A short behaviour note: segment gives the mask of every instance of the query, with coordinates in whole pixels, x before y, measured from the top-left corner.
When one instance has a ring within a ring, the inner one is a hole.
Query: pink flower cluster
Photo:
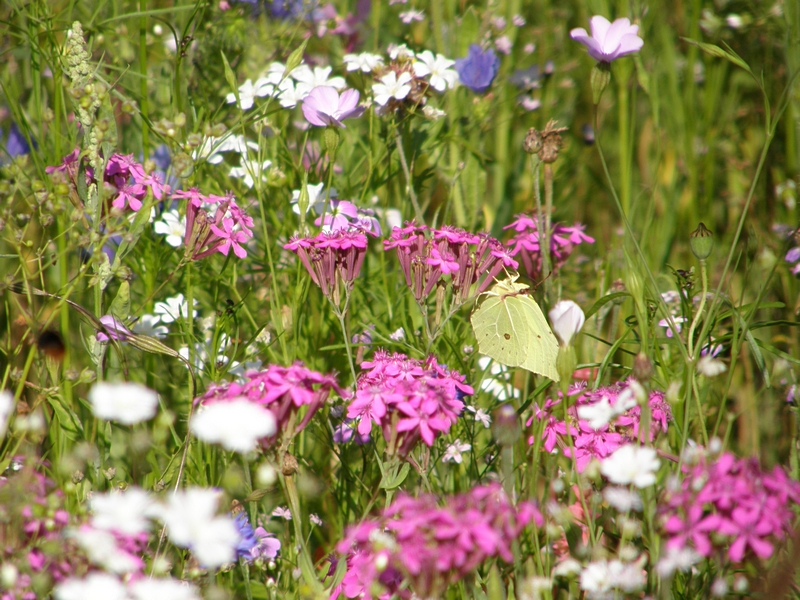
[[[510,252],[511,256],[519,256],[529,278],[534,281],[541,279],[542,262],[537,225],[537,217],[519,213],[515,221],[503,229],[512,229],[517,233],[505,243],[512,248]],[[594,243],[595,240],[584,233],[585,226],[577,223],[571,227],[556,223],[548,236],[551,264],[554,270],[560,268],[577,246],[583,243]]]
[[[418,498],[401,495],[378,517],[351,528],[336,548],[339,553],[346,556],[347,570],[343,580],[333,591],[331,598],[373,598],[376,588],[381,589],[378,598],[401,597],[440,598],[448,586],[469,575],[485,560],[498,556],[507,562],[513,562],[511,546],[528,524],[543,525],[543,519],[536,507],[527,501],[513,506],[498,483],[474,488],[466,493],[449,497],[441,507],[435,496],[425,495]]]
[[[267,408],[274,414],[278,425],[278,436],[286,440],[303,430],[332,392],[345,395],[333,375],[325,375],[309,369],[299,361],[288,367],[272,365],[261,371],[251,371],[245,374],[246,381],[242,384],[235,382],[211,385],[205,394],[195,401],[206,404],[243,398]],[[303,406],[308,407],[300,423],[296,423],[297,414]],[[275,439],[269,439],[266,443],[273,443]]]
[[[355,280],[358,276],[366,254],[367,246],[367,237],[363,232],[340,229],[335,231],[325,232],[310,238],[293,237],[284,247],[297,255],[309,273],[312,279],[321,289],[324,295],[338,307],[341,300],[343,291],[348,295],[352,289]]]
[[[357,431],[362,437],[370,434],[373,424],[382,429],[385,438],[389,444],[389,453],[407,454],[420,439],[428,446],[432,446],[437,435],[448,432],[457,419],[464,407],[461,397],[473,394],[474,390],[464,382],[465,377],[438,364],[433,355],[423,361],[412,359],[401,353],[389,353],[378,349],[372,361],[362,362],[361,367],[367,371],[359,375],[355,396],[348,406],[346,415],[348,419],[358,419]]]
[[[19,574],[12,589],[0,590],[0,600],[34,600],[39,597],[32,589],[32,581],[40,574],[55,582],[60,582],[79,570],[84,571],[88,563],[72,542],[66,539],[65,531],[68,526],[75,524],[74,520],[64,508],[65,500],[62,492],[54,487],[53,483],[37,470],[35,464],[24,464],[13,458],[7,477],[0,477],[0,511],[3,515],[0,530],[0,562],[14,566]]]
[[[478,283],[476,293],[483,292],[504,268],[517,269],[518,264],[499,241],[485,234],[473,234],[459,228],[448,226],[431,230],[427,226],[411,223],[402,228],[395,227],[389,239],[384,241],[384,250],[396,249],[407,284],[411,289],[416,301],[421,304],[434,289],[442,276],[449,274],[458,305],[470,298],[471,285]]]
[[[113,197],[112,206],[123,211],[127,206],[134,212],[139,210],[142,206],[142,202],[150,190],[156,199],[160,200],[170,193],[170,187],[163,182],[157,174],[147,174],[142,165],[134,160],[132,155],[113,154],[107,162],[103,182],[108,190],[108,196]],[[49,174],[60,172],[65,173],[75,186],[79,164],[80,148],[76,149],[64,158],[61,165],[54,167],[48,167],[44,170]],[[88,168],[85,175],[87,184],[92,182],[94,178],[93,170]]]
[[[195,261],[217,252],[227,256],[231,249],[238,258],[246,258],[246,251],[243,245],[253,237],[252,229],[255,223],[236,202],[231,192],[225,196],[205,195],[195,188],[185,191],[179,190],[172,194],[173,199],[188,199],[186,214],[186,228],[185,232],[186,250]],[[216,205],[213,216],[203,210],[203,205]]]
[[[558,400],[548,400],[542,409],[535,405],[534,413],[525,425],[530,427],[535,421],[544,422],[541,436],[545,451],[552,453],[558,443],[565,455],[572,456],[567,433],[572,436],[577,470],[582,473],[593,457],[601,461],[621,446],[636,440],[640,441],[644,434],[641,425],[641,407],[632,402],[632,391],[628,381],[590,391],[578,385],[572,387],[568,395],[576,399],[568,411],[569,423],[556,417],[554,413],[563,414],[562,410],[551,410],[562,402],[561,393]],[[650,410],[649,441],[653,441],[658,433],[666,432],[672,417],[671,409],[662,392],[651,391],[648,402]],[[580,407],[607,407],[610,418],[608,423],[596,428],[586,419],[579,418]],[[531,445],[535,443],[536,437],[532,435],[527,442]]]
[[[691,548],[704,557],[716,556],[721,560],[726,552],[730,562],[739,563],[754,556],[764,560],[774,553],[774,541],[783,539],[791,529],[795,514],[790,504],[800,504],[800,483],[789,478],[783,468],[777,466],[770,472],[762,471],[757,458],[739,459],[729,453],[725,453],[712,461],[702,458],[696,465],[683,468],[686,473],[679,485],[679,489],[668,490],[661,506],[664,532],[669,536],[667,549]]]

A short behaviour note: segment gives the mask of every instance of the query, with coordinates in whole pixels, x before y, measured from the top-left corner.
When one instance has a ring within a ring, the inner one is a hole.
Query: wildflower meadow
[[[482,600],[800,598],[800,3],[795,0],[650,2],[637,0],[6,0],[0,11],[0,600],[467,599]]]

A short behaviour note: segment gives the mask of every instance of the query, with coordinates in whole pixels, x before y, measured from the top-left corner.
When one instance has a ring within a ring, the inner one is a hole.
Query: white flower
[[[246,154],[248,148],[258,151],[258,144],[247,140],[243,135],[237,135],[229,134],[220,138],[210,137],[206,138],[201,145],[191,154],[195,160],[200,160],[204,159],[211,164],[220,164],[223,160],[222,153],[234,151],[240,154]]]
[[[91,521],[92,526],[97,529],[129,535],[136,535],[150,530],[150,517],[153,511],[154,502],[148,493],[140,488],[133,486],[122,492],[117,491],[93,494],[90,500],[90,506],[93,514]]]
[[[256,160],[251,160],[242,155],[240,161],[240,166],[231,168],[229,173],[231,177],[243,179],[245,184],[249,189],[253,188],[255,182],[255,178],[260,176],[262,181],[266,181],[266,172],[273,163],[267,160],[260,163]]]
[[[126,552],[120,548],[115,536],[111,532],[87,527],[83,527],[67,531],[67,535],[76,540],[78,544],[91,562],[113,573],[122,574],[130,573],[139,570],[143,565],[142,560]]]
[[[338,76],[330,78],[329,77],[333,67],[314,67],[313,70],[307,65],[301,65],[291,72],[290,76],[297,82],[308,87],[309,91],[314,88],[320,86],[329,86],[338,89],[343,89],[346,85],[344,78]]]
[[[400,12],[399,16],[401,20],[404,24],[409,24],[414,21],[424,21],[425,16],[423,11],[415,10],[410,10],[405,12]]]
[[[154,230],[156,234],[166,235],[166,242],[173,247],[178,247],[182,244],[185,233],[186,223],[186,219],[179,214],[175,209],[166,211],[162,214],[161,219],[154,224]]]
[[[166,326],[159,325],[162,317],[148,314],[144,314],[131,328],[134,333],[162,339],[166,336],[169,330]]]
[[[100,382],[93,386],[89,393],[88,398],[94,414],[97,418],[116,421],[126,425],[130,425],[150,419],[155,416],[158,405],[158,397],[155,392],[138,383],[122,382],[118,383]]]
[[[489,428],[491,425],[491,417],[483,409],[472,406],[467,406],[466,409],[468,411],[474,413],[474,420],[483,424],[484,428]]]
[[[579,332],[585,321],[585,316],[581,308],[574,302],[570,300],[561,300],[550,310],[549,315],[553,330],[560,340],[563,346],[569,346],[573,336]]]
[[[95,572],[87,575],[84,579],[70,578],[58,584],[55,589],[54,593],[56,600],[128,600],[125,585],[115,576],[107,573]]]
[[[159,516],[166,526],[170,540],[177,546],[190,548],[200,563],[204,566],[210,568],[218,567],[234,560],[236,553],[236,547],[240,540],[240,536],[231,517],[221,517],[216,515],[221,493],[217,490],[202,488],[190,488],[172,494],[165,506],[160,507]]]
[[[240,107],[243,110],[249,110],[253,105],[256,97],[264,97],[273,93],[274,86],[268,82],[265,78],[257,79],[255,86],[250,79],[247,79],[244,84],[238,88]],[[226,97],[226,102],[231,104],[236,102],[236,95],[230,92]]]
[[[0,391],[0,441],[2,440],[5,434],[9,417],[14,409],[15,404],[14,401],[14,397],[12,393],[7,391]]]
[[[447,447],[442,459],[443,462],[452,462],[461,464],[463,459],[462,454],[471,450],[471,445],[467,443],[461,443],[458,437],[454,442]]]
[[[458,80],[458,73],[452,68],[455,64],[455,61],[448,59],[439,53],[435,57],[430,50],[426,50],[416,55],[417,61],[413,63],[413,67],[416,77],[423,77],[430,76],[430,86],[442,93],[447,88],[454,88]]]
[[[199,595],[198,590],[187,582],[169,578],[163,579],[151,579],[145,577],[132,582],[128,585],[133,600],[200,600],[201,596]]]
[[[625,488],[611,486],[603,490],[603,496],[610,506],[621,513],[627,513],[633,511],[641,511],[643,507],[641,498],[636,491]]]
[[[579,562],[572,558],[568,558],[558,563],[552,571],[552,575],[555,577],[570,577],[581,572],[581,566]]]
[[[622,414],[637,404],[635,393],[635,389],[632,385],[620,392],[613,406],[610,404],[610,400],[608,396],[604,396],[598,401],[592,404],[579,406],[577,410],[579,419],[585,420],[591,428],[598,430],[610,423],[612,419]],[[641,388],[638,382],[636,385]]]
[[[708,378],[716,377],[727,370],[725,363],[720,360],[716,359],[709,355],[701,357],[697,364],[697,368],[698,372]]]
[[[272,412],[267,409],[244,398],[239,398],[231,401],[217,402],[206,405],[197,413],[193,416],[190,422],[190,429],[199,439],[211,443],[218,443],[228,450],[245,453],[254,450],[259,439],[272,436],[276,433],[277,429],[276,419]]]
[[[423,113],[425,117],[429,119],[434,121],[446,115],[445,111],[435,108],[427,104],[423,109]]]
[[[485,375],[480,384],[480,389],[494,396],[501,401],[506,401],[512,398],[519,398],[520,392],[510,382],[510,373],[507,367],[496,362],[486,355],[478,359],[478,366],[485,371],[488,367],[490,375],[494,375],[497,377],[486,377]]]
[[[313,208],[319,214],[324,210],[324,206],[327,196],[327,190],[324,190],[324,182],[317,184],[307,184],[308,200],[308,205],[306,209],[306,213]],[[299,202],[301,190],[293,190],[291,200],[293,212],[300,214]],[[339,192],[334,188],[330,188],[330,198],[333,199],[337,197]]]
[[[612,590],[617,589],[627,592],[633,592],[643,587],[646,581],[641,569],[636,563],[623,563],[618,560],[607,561],[601,560],[589,563],[581,572],[580,583],[581,589],[585,591],[587,599],[595,600],[616,598],[619,594],[613,594]]]
[[[401,73],[399,79],[394,71],[390,71],[380,79],[380,83],[374,84],[372,89],[375,102],[383,107],[393,98],[397,100],[403,100],[411,90],[409,83],[413,77],[407,72]]]
[[[188,319],[188,304],[183,294],[179,292],[176,296],[168,298],[163,302],[157,302],[154,307],[154,313],[160,316],[162,322],[168,324],[173,322],[181,318]],[[192,310],[192,318],[197,317],[197,310]],[[195,299],[193,305],[198,304]]]
[[[627,485],[632,484],[640,488],[648,487],[656,482],[656,472],[660,466],[660,462],[654,449],[633,444],[628,444],[619,448],[612,454],[603,460],[601,464],[601,473],[613,483],[620,485]]]
[[[677,571],[688,571],[693,565],[702,560],[702,556],[692,549],[688,547],[682,548],[668,548],[665,553],[659,559],[655,566],[656,571],[661,578],[669,578]]]
[[[388,54],[392,60],[396,60],[399,58],[403,58],[414,59],[415,53],[406,46],[406,44],[397,45],[395,44],[390,44],[388,47]]]
[[[365,73],[370,73],[379,66],[383,64],[383,58],[379,55],[364,52],[359,54],[346,54],[343,58],[346,68],[346,70],[350,72],[359,70]]]
[[[389,335],[389,339],[393,341],[401,341],[405,339],[405,333],[404,328],[400,327]]]

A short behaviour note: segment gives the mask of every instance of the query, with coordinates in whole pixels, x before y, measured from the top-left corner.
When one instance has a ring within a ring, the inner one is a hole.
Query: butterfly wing
[[[510,309],[508,302],[509,297],[502,294],[489,293],[484,297],[471,316],[471,321],[478,344],[479,352],[492,358],[501,364],[515,368],[525,362],[527,354],[517,331],[521,325],[521,317],[517,308]]]
[[[556,367],[559,345],[544,315],[535,300],[527,294],[507,298],[507,303],[511,303],[518,310],[525,322],[525,338],[523,342],[525,346],[525,361],[518,366],[549,378],[556,382],[560,379]]]

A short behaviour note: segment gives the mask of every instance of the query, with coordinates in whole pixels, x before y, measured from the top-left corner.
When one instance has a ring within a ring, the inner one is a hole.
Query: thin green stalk
[[[406,180],[408,193],[415,211],[416,217],[419,223],[420,224],[424,224],[424,216],[418,201],[413,185],[412,175],[404,152],[401,133],[398,128],[395,139],[399,158]]]
[[[699,305],[690,327],[687,339],[687,343],[689,346],[690,360],[695,361],[701,345],[701,339],[694,343],[694,334],[697,325],[702,315],[706,302],[708,287],[708,282],[707,263],[706,259],[700,259],[702,293]]]
[[[149,152],[148,104],[148,94],[147,85],[148,81],[147,72],[147,49],[146,45],[147,29],[147,18],[143,13],[139,20],[139,69],[141,77],[140,80],[140,99],[139,108],[142,119],[142,148],[144,160],[148,160]],[[147,8],[147,0],[140,0],[140,12],[144,13]]]
[[[537,234],[539,242],[540,254],[542,261],[542,274],[545,278],[550,271],[550,258],[547,243],[547,233],[545,230],[545,215],[543,211],[539,181],[541,162],[534,153],[531,158],[534,182],[533,188],[537,214]]]

